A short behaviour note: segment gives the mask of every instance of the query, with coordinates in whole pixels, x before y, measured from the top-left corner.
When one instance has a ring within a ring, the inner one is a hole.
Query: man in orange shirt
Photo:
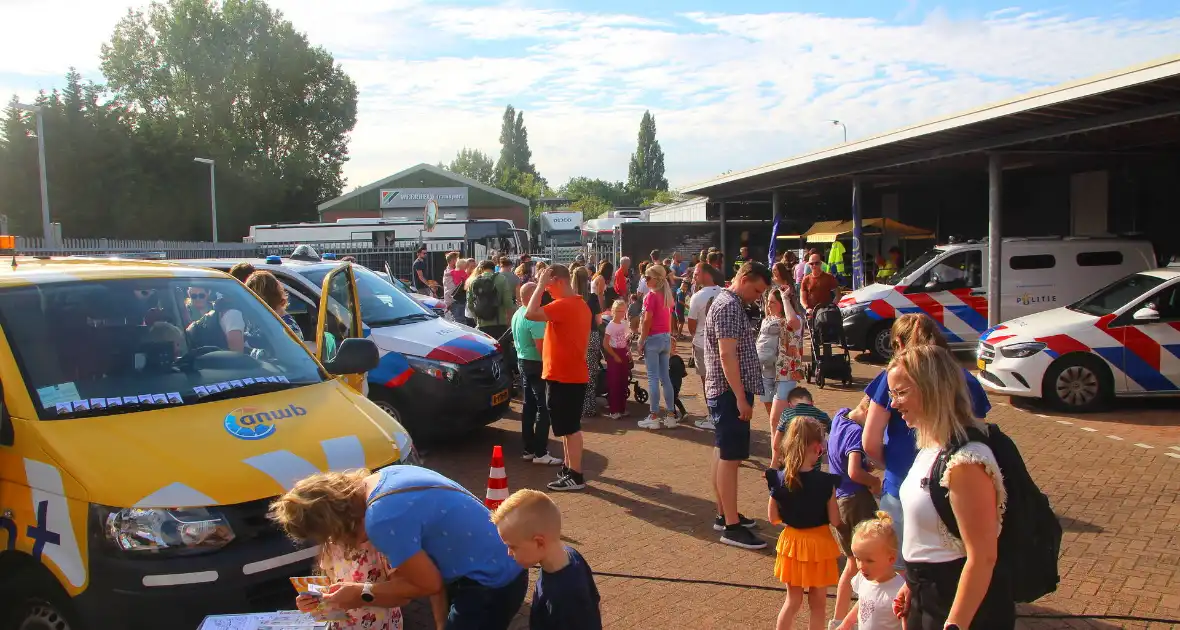
[[[629,283],[629,273],[631,265],[631,259],[628,257],[622,257],[619,262],[619,266],[614,275],[613,286],[619,298],[626,302],[630,296]]]
[[[538,289],[530,297],[525,316],[527,320],[547,322],[542,347],[542,377],[546,382],[548,397],[547,403],[553,434],[563,440],[566,463],[559,473],[558,479],[547,484],[548,489],[556,491],[576,491],[585,488],[585,481],[582,471],[583,437],[581,430],[581,414],[586,385],[589,379],[586,355],[590,332],[591,312],[584,299],[573,290],[569,268],[557,263],[542,271],[537,279]],[[547,291],[554,300],[545,306],[540,305],[542,296]]]

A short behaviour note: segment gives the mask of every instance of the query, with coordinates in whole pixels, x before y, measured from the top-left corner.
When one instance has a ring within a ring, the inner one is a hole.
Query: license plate
[[[491,400],[491,404],[494,406],[502,403],[508,400],[509,396],[509,390],[504,390],[493,394]]]
[[[986,362],[982,359],[977,359],[977,366],[980,371],[985,371],[986,367]]]

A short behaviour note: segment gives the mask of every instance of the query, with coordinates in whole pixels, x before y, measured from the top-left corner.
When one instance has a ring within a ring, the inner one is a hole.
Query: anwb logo
[[[307,415],[307,409],[293,404],[284,407],[271,410],[254,407],[244,407],[232,410],[224,419],[224,426],[229,433],[240,439],[251,440],[263,439],[273,434],[276,429],[276,421],[284,419]]]

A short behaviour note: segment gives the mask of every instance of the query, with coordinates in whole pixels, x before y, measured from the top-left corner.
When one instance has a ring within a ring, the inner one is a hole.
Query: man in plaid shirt
[[[738,512],[737,503],[739,464],[750,457],[750,425],[755,395],[762,393],[762,378],[751,321],[744,307],[757,301],[771,284],[771,276],[767,266],[757,262],[747,262],[741,266],[730,286],[716,295],[705,319],[705,393],[710,414],[715,425],[715,447],[711,471],[718,509],[713,529],[723,532],[720,542],[748,549],[762,549],[767,544],[748,530],[756,523]]]

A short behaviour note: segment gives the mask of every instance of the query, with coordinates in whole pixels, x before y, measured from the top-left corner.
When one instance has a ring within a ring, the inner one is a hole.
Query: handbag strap
[[[425,485],[421,486],[410,486],[386,491],[374,496],[367,501],[367,505],[370,506],[379,499],[392,495],[430,490],[443,490],[464,493],[479,502],[479,499],[466,489],[447,485]]]

